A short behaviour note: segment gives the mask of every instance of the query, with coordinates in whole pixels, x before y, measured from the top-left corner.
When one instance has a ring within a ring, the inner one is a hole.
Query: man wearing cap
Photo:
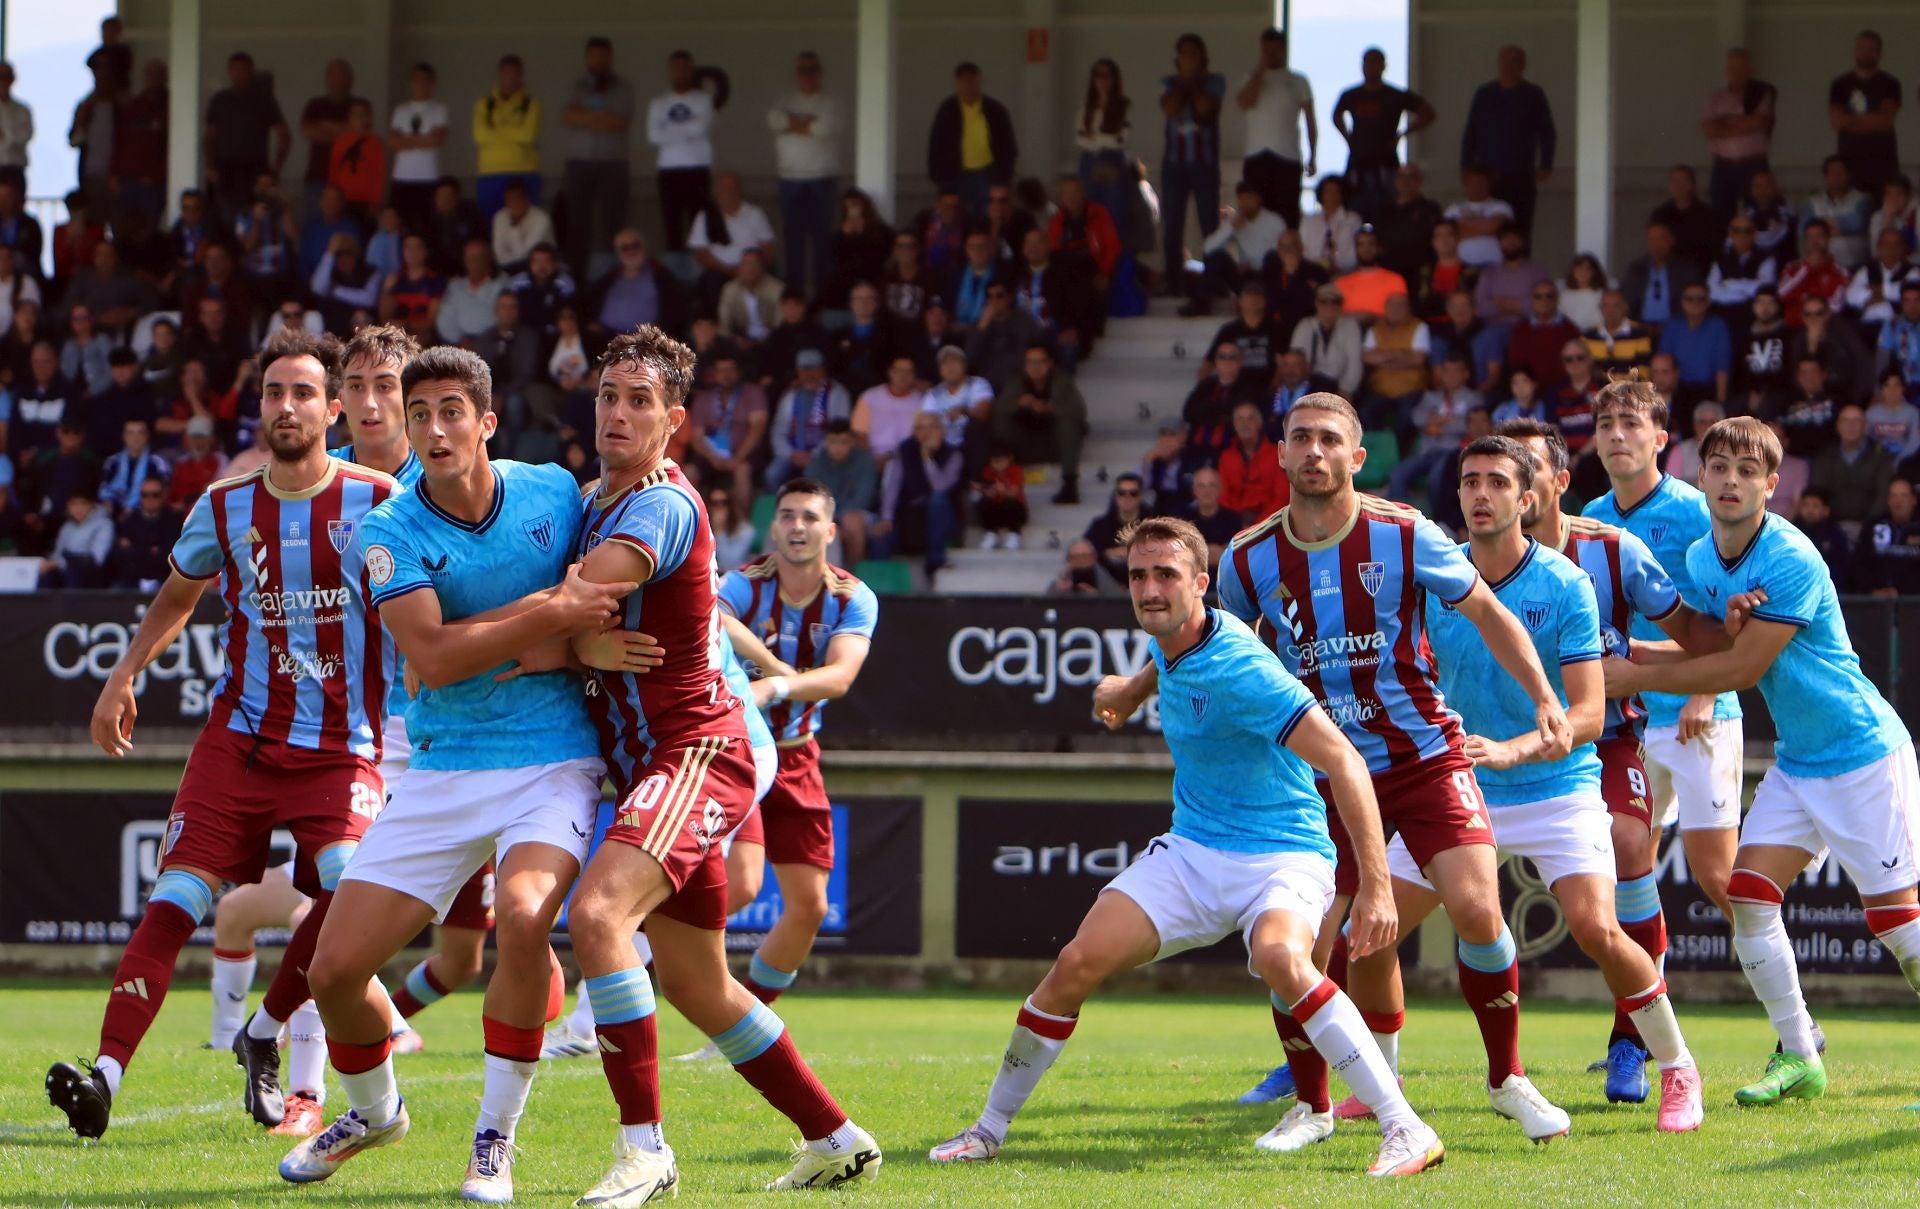
[[[969,475],[975,473],[986,463],[994,390],[985,379],[970,373],[966,351],[956,345],[946,344],[936,353],[937,377],[923,396],[922,409],[938,413],[944,421],[946,442],[963,450]]]
[[[227,459],[217,446],[215,422],[210,416],[196,415],[187,422],[184,453],[173,457],[169,485],[169,503],[181,509],[189,508],[211,483],[222,477],[227,467]]]
[[[1317,389],[1331,390],[1350,400],[1360,385],[1364,369],[1362,335],[1356,318],[1344,313],[1344,296],[1337,286],[1328,284],[1319,287],[1315,295],[1315,313],[1299,322],[1292,334],[1291,347],[1305,355],[1310,376],[1318,381]]]
[[[563,182],[569,209],[568,261],[580,275],[588,275],[592,251],[607,248],[615,231],[628,222],[631,169],[628,135],[636,103],[631,85],[612,71],[612,45],[606,37],[594,35],[585,43],[585,73],[577,79],[561,116],[565,154]]]
[[[832,420],[851,420],[853,403],[845,387],[828,379],[824,354],[819,350],[808,348],[796,353],[794,382],[778,401],[769,431],[773,457],[764,480],[771,489],[794,477],[808,473],[809,464],[822,447]]]
[[[1189,305],[1180,312],[1184,315],[1207,315],[1212,297],[1233,291],[1243,277],[1259,271],[1268,253],[1275,250],[1280,235],[1288,229],[1285,219],[1263,205],[1259,188],[1244,179],[1235,185],[1235,205],[1225,220],[1208,237],[1204,245],[1202,274],[1189,274]]]

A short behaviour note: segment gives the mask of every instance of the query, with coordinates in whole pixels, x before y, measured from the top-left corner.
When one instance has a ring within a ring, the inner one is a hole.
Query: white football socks
[[[990,1089],[985,1107],[977,1122],[977,1127],[999,1141],[1003,1141],[1010,1124],[1065,1046],[1078,1018],[1056,1016],[1040,1011],[1029,998],[1023,1006],[999,1070]],[[1035,1030],[1035,1026],[1053,1036]]]
[[[325,1070],[327,1062],[326,1036],[317,1005],[309,998],[294,1013],[288,1023],[288,1090],[306,1095],[320,1103],[325,1103]]]
[[[539,1062],[521,1062],[489,1054],[485,1058],[485,1078],[482,1102],[475,1128],[476,1134],[491,1128],[507,1139],[512,1139],[529,1097],[532,1082],[539,1068]]]
[[[246,1002],[258,964],[255,956],[250,950],[244,958],[232,959],[215,954],[211,970],[212,1010],[209,1042],[214,1049],[230,1048],[234,1036],[247,1020]]]
[[[1330,1072],[1341,1077],[1374,1113],[1384,1131],[1396,1125],[1414,1126],[1419,1121],[1400,1089],[1394,1072],[1382,1055],[1357,1008],[1344,992],[1337,991],[1316,1010],[1300,1019],[1301,1004],[1295,1004],[1295,1018],[1328,1065]]]
[[[335,1070],[352,1109],[370,1128],[381,1128],[392,1122],[399,1110],[400,1099],[391,1054],[378,1065],[369,1071],[351,1074]]]
[[[1749,981],[1777,1031],[1784,1051],[1803,1057],[1816,1055],[1811,1022],[1801,991],[1796,962],[1779,903],[1734,898],[1730,904],[1733,916],[1735,950]]]
[[[1663,980],[1637,994],[1626,998],[1630,1001],[1645,1001],[1627,1012],[1639,1031],[1642,1042],[1662,1070],[1694,1066],[1695,1062],[1686,1044]]]

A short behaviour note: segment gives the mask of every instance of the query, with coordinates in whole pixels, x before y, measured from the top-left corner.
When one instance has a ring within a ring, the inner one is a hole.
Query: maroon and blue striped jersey
[[[721,585],[721,606],[745,624],[765,642],[772,654],[802,672],[824,665],[832,639],[844,634],[871,638],[877,625],[877,600],[871,589],[846,571],[828,565],[822,587],[806,602],[792,602],[781,594],[777,570],[778,554],[770,553],[726,575]],[[785,746],[805,741],[819,731],[824,702],[785,701],[771,704],[766,713],[776,741]]]
[[[1602,640],[1607,653],[1625,658],[1630,656],[1629,639],[1637,617],[1655,623],[1668,617],[1681,603],[1677,588],[1646,545],[1632,533],[1589,517],[1566,517],[1565,540],[1559,551],[1589,575],[1598,606]],[[1601,739],[1642,734],[1647,712],[1637,696],[1608,700]]]

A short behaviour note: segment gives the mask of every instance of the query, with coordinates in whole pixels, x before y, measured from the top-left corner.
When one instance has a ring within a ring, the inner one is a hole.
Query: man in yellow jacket
[[[487,220],[504,207],[504,193],[509,182],[518,180],[525,186],[530,203],[538,205],[542,195],[537,142],[542,112],[539,101],[524,88],[524,66],[518,54],[508,54],[499,61],[496,88],[474,103],[473,134],[478,153],[476,200]]]

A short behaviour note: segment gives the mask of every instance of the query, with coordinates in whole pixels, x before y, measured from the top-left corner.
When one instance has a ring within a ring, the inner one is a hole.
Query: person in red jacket
[[[350,103],[347,130],[336,138],[331,146],[328,182],[342,191],[350,209],[365,227],[371,227],[374,212],[385,199],[387,180],[387,164],[385,147],[379,135],[372,128],[372,109],[367,101],[357,98]]]
[[[1785,267],[1780,274],[1778,289],[1788,326],[1801,326],[1803,302],[1809,297],[1819,297],[1828,300],[1830,310],[1836,313],[1844,309],[1848,274],[1830,254],[1831,228],[1826,219],[1814,218],[1807,221],[1802,231],[1802,256]]]
[[[1059,207],[1049,221],[1047,231],[1050,247],[1055,253],[1083,254],[1093,270],[1096,288],[1104,291],[1122,252],[1116,225],[1105,206],[1087,199],[1083,182],[1075,174],[1062,176],[1059,187]]]
[[[1506,364],[1508,368],[1525,367],[1534,377],[1543,395],[1550,395],[1568,380],[1568,371],[1561,361],[1561,353],[1568,341],[1581,339],[1582,330],[1560,311],[1558,287],[1551,280],[1541,280],[1531,287],[1528,316],[1514,326],[1510,334]]]
[[[1281,467],[1279,446],[1264,436],[1262,410],[1259,404],[1247,400],[1235,407],[1232,418],[1234,439],[1220,456],[1218,468],[1222,482],[1221,503],[1223,507],[1238,512],[1244,524],[1250,524],[1272,515],[1289,502],[1290,488]]]

